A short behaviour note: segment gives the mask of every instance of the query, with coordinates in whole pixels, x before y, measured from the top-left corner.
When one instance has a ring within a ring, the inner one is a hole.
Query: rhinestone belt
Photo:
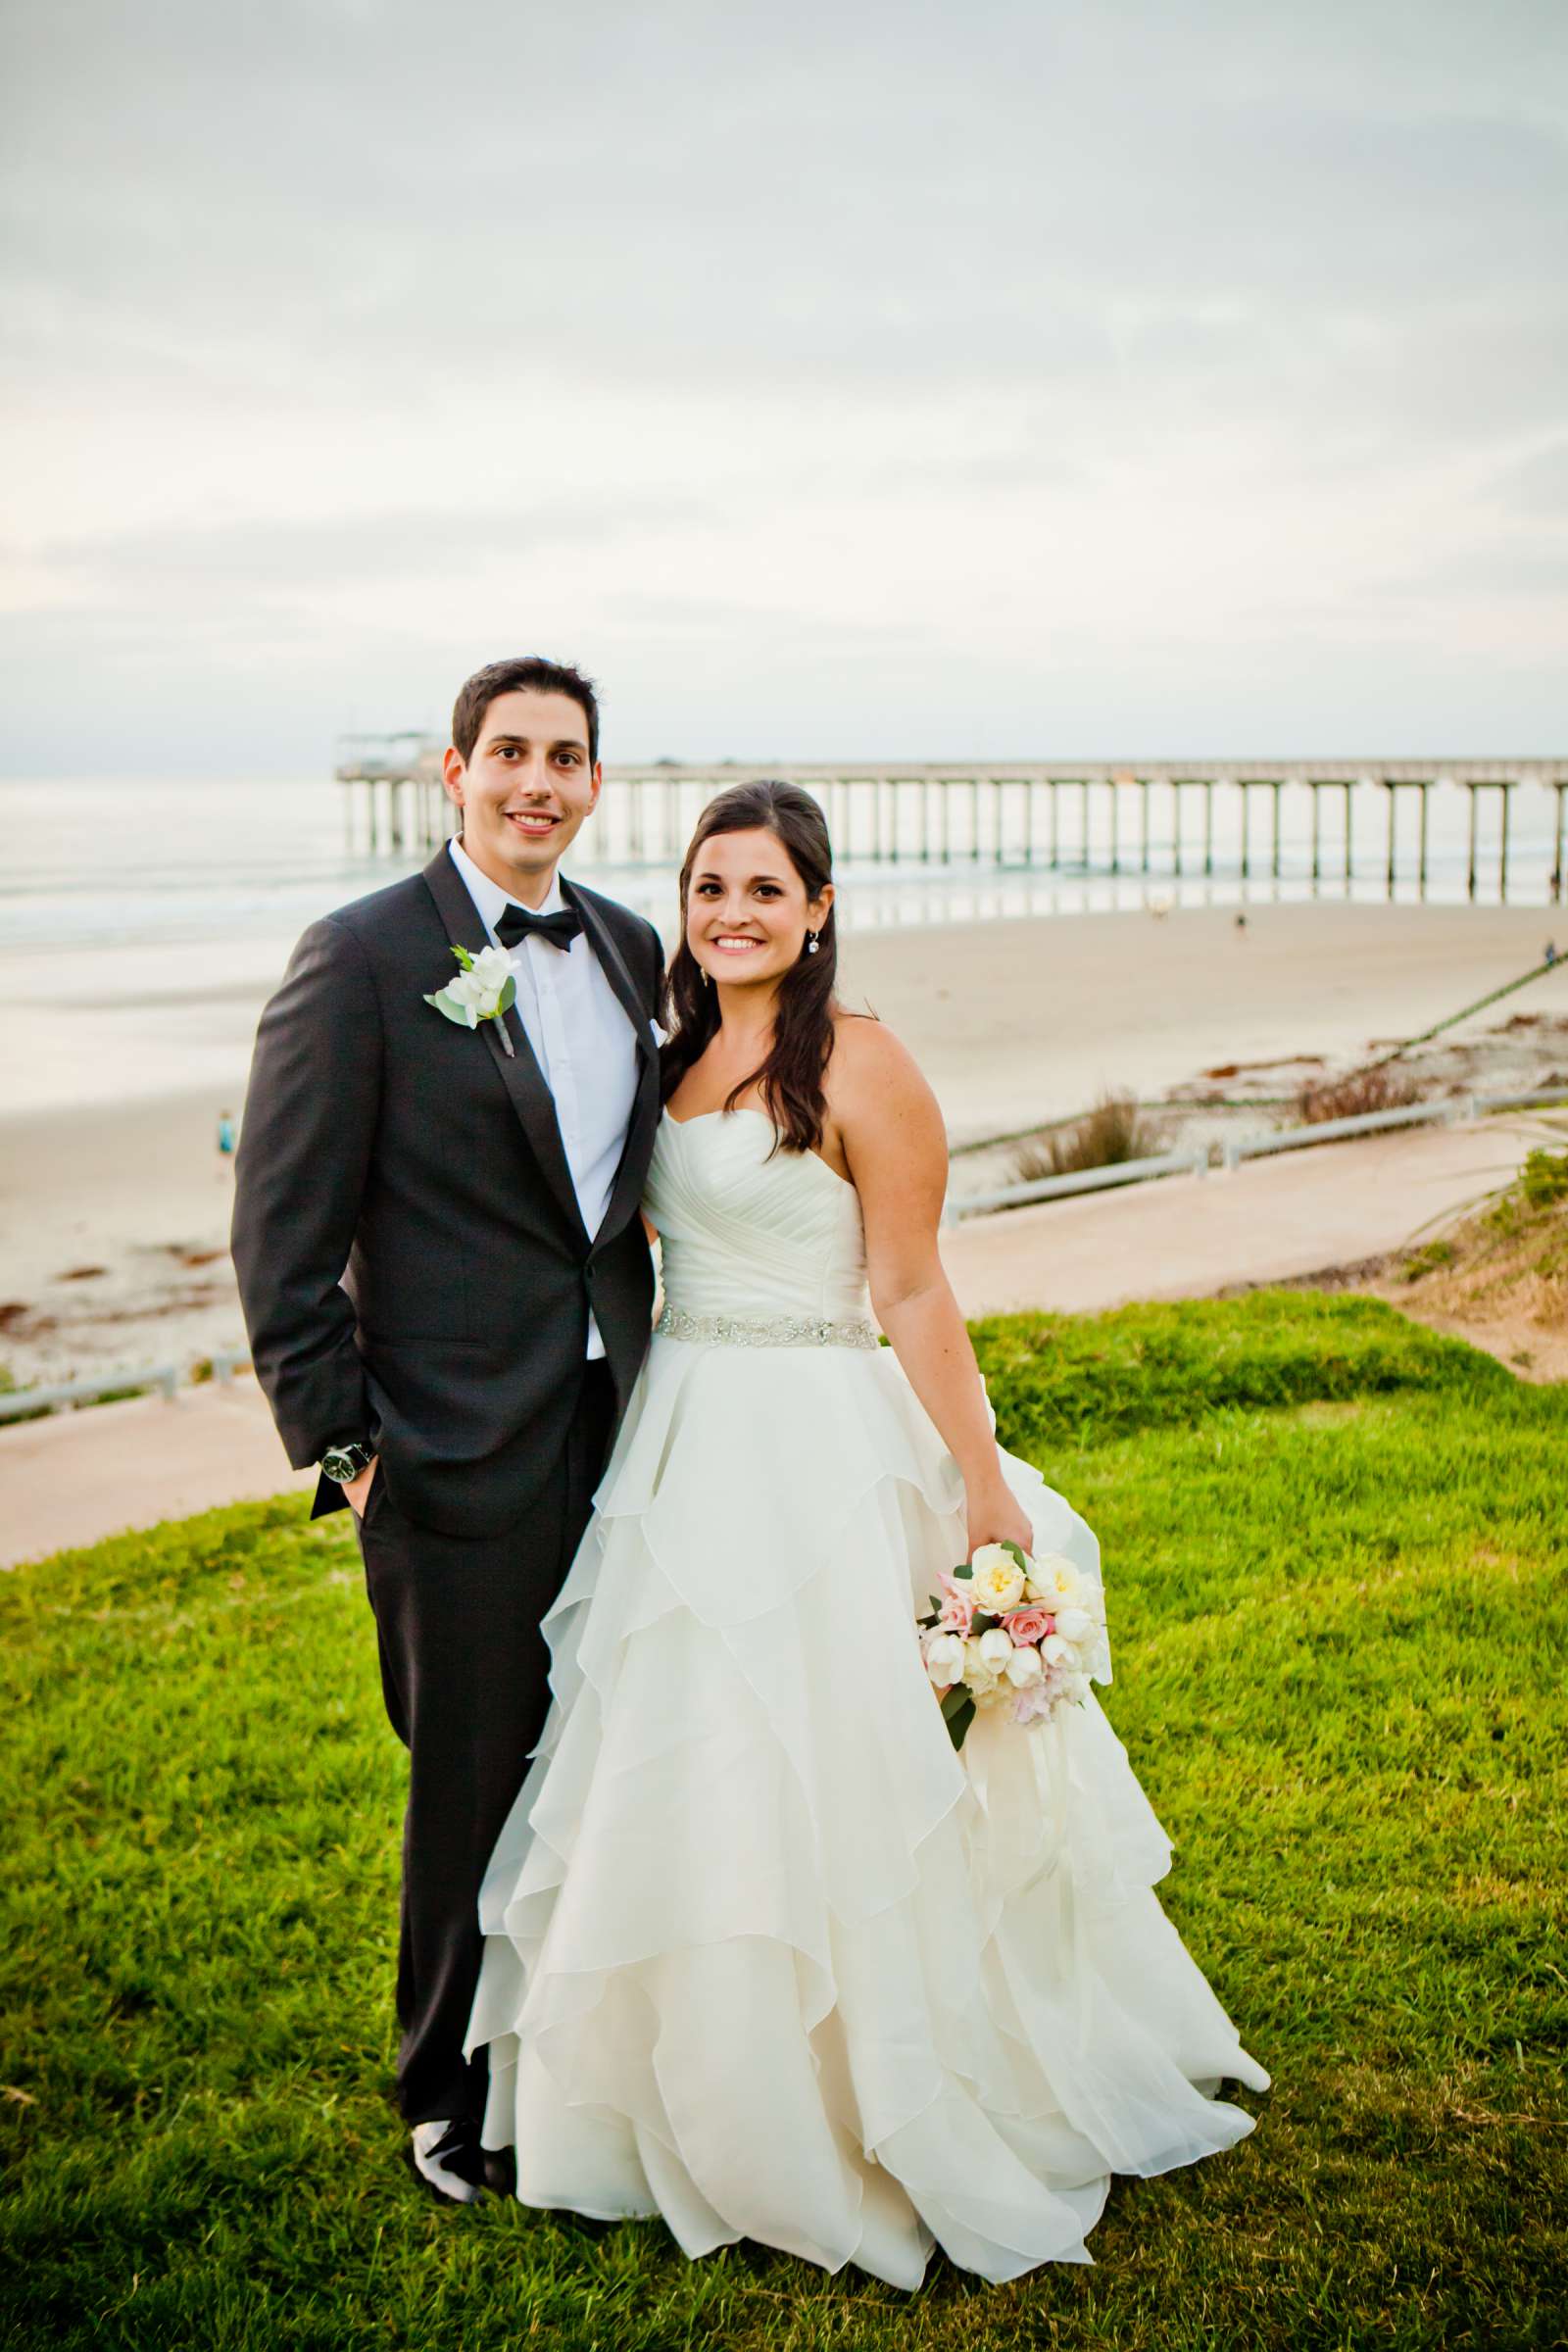
[[[836,1321],[795,1316],[748,1318],[689,1314],[666,1304],[654,1327],[656,1333],[685,1342],[759,1347],[801,1346],[838,1346],[874,1349],[881,1344],[872,1324],[860,1319]]]

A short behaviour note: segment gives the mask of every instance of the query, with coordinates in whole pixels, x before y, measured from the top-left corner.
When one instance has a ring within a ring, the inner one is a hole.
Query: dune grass
[[[1334,2346],[1533,2346],[1563,2342],[1568,2150],[1561,2062],[1568,2020],[1564,1508],[1568,1392],[1518,1386],[1492,1360],[1363,1299],[1265,1293],[1229,1302],[975,1326],[1003,1436],[1077,1502],[1102,1537],[1118,1677],[1104,1702],[1178,1850],[1160,1897],[1274,2082],[1243,2146],[1172,2177],[1116,2182],[1087,2270],[1059,2267],[991,2289],[935,2259],[918,2296],[745,2245],[688,2265],[658,2223],[621,2225],[601,2238],[501,2199],[456,2214],[422,2202],[401,2169],[390,2016],[402,1752],[383,1722],[359,1557],[341,1520],[308,1524],[294,1498],[200,1516],[0,1579],[6,1687],[0,2344],[246,2352],[462,2352],[537,2344],[648,2352],[699,2343],[792,2352],[983,2352],[1086,2344],[1148,2352]]]

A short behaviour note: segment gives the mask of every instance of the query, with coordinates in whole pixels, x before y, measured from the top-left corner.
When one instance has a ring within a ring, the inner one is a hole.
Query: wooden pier
[[[1546,896],[1556,905],[1568,894],[1568,759],[1486,760],[1230,760],[1166,762],[853,763],[608,766],[599,819],[581,841],[584,863],[677,864],[704,804],[726,785],[762,773],[802,783],[824,807],[839,858],[960,867],[981,862],[1073,874],[1216,878],[1216,794],[1237,820],[1239,858],[1224,869],[1244,882],[1297,880],[1348,889],[1357,876],[1355,823],[1358,787],[1381,788],[1387,802],[1382,879],[1390,896],[1403,882],[1425,897],[1431,876],[1431,796],[1467,795],[1467,896],[1475,900],[1482,886],[1481,818],[1484,806],[1498,814],[1494,892],[1508,899],[1512,797],[1523,788],[1551,794],[1554,854]],[[346,740],[336,764],[350,845],[404,854],[434,847],[455,829],[455,813],[441,783],[442,741],[411,733]],[[1308,863],[1288,872],[1282,804],[1287,788],[1310,793]],[[1413,851],[1407,847],[1400,807],[1414,815]]]

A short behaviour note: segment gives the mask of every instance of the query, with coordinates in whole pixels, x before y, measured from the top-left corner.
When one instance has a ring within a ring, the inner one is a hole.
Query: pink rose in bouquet
[[[969,1636],[974,1612],[974,1602],[948,1571],[941,1571],[938,1580],[945,1597],[935,1621],[938,1629],[945,1632],[956,1632],[965,1637]]]

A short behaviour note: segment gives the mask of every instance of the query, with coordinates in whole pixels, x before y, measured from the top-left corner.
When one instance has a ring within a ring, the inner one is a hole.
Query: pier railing
[[[584,863],[667,865],[678,862],[704,804],[725,785],[761,773],[801,783],[824,806],[840,858],[956,867],[984,860],[1021,868],[1095,874],[1211,878],[1221,871],[1216,823],[1217,800],[1239,846],[1222,868],[1244,881],[1288,878],[1282,805],[1288,787],[1310,795],[1310,830],[1289,877],[1333,886],[1367,877],[1366,845],[1356,837],[1357,794],[1365,825],[1367,786],[1384,796],[1378,873],[1391,893],[1401,879],[1426,894],[1431,870],[1433,794],[1467,796],[1467,894],[1474,900],[1485,884],[1508,898],[1515,796],[1521,789],[1547,797],[1552,857],[1546,896],[1558,904],[1568,888],[1568,759],[1230,760],[1128,762],[722,763],[608,767],[601,810],[574,855]],[[434,847],[455,828],[456,813],[441,785],[441,743],[413,733],[344,742],[334,774],[347,793],[349,838],[397,852]],[[1483,815],[1496,823],[1484,853]],[[1400,817],[1414,796],[1414,832]]]

